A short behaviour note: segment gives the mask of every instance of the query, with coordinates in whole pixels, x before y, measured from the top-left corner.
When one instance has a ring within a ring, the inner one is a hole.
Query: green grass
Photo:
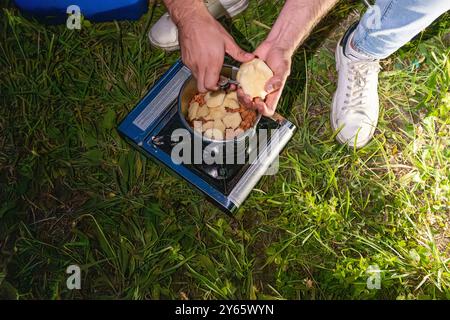
[[[185,183],[137,152],[119,137],[115,128],[161,74],[180,57],[178,53],[167,54],[149,46],[146,36],[149,27],[163,12],[162,5],[152,5],[148,14],[138,21],[85,25],[81,31],[71,31],[62,26],[45,26],[22,17],[7,1],[2,0],[0,18],[0,297],[26,299],[52,298],[191,299],[319,299],[368,298],[401,299],[450,298],[450,109],[449,14],[445,15],[408,45],[384,62],[380,81],[381,117],[374,141],[361,150],[349,150],[334,141],[328,118],[332,94],[335,88],[334,47],[338,39],[363,8],[360,2],[343,2],[321,23],[295,56],[292,73],[279,108],[281,113],[297,124],[299,130],[282,155],[279,175],[264,177],[237,215],[231,218],[218,211]],[[223,22],[246,50],[254,49],[267,33],[283,1],[252,1],[251,8],[231,22]],[[78,263],[82,268],[82,290],[69,291],[66,287],[66,266]],[[381,270],[381,290],[366,289],[367,267],[377,264]]]

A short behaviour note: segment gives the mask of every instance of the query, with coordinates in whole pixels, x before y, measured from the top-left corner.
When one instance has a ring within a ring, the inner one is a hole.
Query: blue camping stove
[[[293,124],[278,114],[271,117],[262,117],[258,123],[256,129],[266,129],[267,137],[263,143],[258,143],[258,147],[248,152],[257,152],[257,161],[249,161],[239,164],[208,164],[204,163],[192,164],[179,163],[173,160],[171,156],[175,143],[163,137],[170,137],[173,131],[183,127],[178,111],[178,95],[184,83],[191,75],[190,70],[179,60],[159,79],[146,95],[121,123],[118,128],[121,135],[141,152],[162,164],[188,182],[203,194],[215,205],[226,213],[231,214],[237,211],[261,178],[278,158],[278,156],[295,132],[296,128]]]

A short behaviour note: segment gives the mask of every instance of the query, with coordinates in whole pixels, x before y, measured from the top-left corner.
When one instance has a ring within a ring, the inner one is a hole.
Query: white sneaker
[[[379,61],[367,57],[353,49],[350,45],[353,35],[353,30],[349,30],[339,43],[336,50],[336,66],[338,73],[338,82],[337,89],[334,95],[331,112],[331,125],[333,130],[338,132],[336,136],[337,141],[348,146],[359,148],[364,146],[372,139],[377,125],[379,113],[378,80],[378,76],[380,69]]]
[[[169,13],[165,13],[152,27],[148,35],[151,44],[167,51],[173,51],[179,49],[178,34],[177,27],[170,17]],[[248,6],[250,0],[204,0],[209,12],[217,19],[218,19],[226,15],[233,17],[245,10]]]

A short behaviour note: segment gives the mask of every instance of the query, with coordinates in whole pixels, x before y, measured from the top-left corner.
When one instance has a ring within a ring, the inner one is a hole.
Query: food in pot
[[[239,112],[233,112],[225,115],[222,120],[224,124],[227,128],[236,129],[238,128],[242,121],[242,118]]]
[[[227,112],[224,106],[217,106],[219,107],[211,108],[209,110],[209,114],[205,117],[203,118],[209,121],[210,120],[219,120],[223,118],[226,114]]]
[[[248,109],[240,105],[237,96],[236,91],[230,91],[228,92],[221,90],[214,92],[209,92],[205,94],[197,93],[189,103],[187,115],[187,120],[193,129],[209,138],[216,140],[231,139],[243,133],[247,130],[254,126],[257,115],[256,111]]]
[[[224,101],[226,95],[225,92],[221,91],[217,91],[213,92],[211,91],[206,94],[205,99],[206,103],[209,108],[215,108],[221,106]]]
[[[234,109],[238,109],[240,106],[237,95],[237,92],[235,91],[230,91],[226,96],[224,102],[224,106],[225,104],[227,108]]]
[[[264,100],[268,93],[265,89],[265,86],[268,80],[274,76],[272,71],[263,60],[255,58],[255,59],[241,65],[239,70],[237,74],[237,80],[245,94],[249,95],[252,99],[258,97]]]

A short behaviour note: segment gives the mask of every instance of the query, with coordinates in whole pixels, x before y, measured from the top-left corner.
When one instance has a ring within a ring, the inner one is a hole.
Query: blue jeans
[[[442,14],[450,9],[450,0],[377,0],[375,5],[366,12],[355,31],[352,44],[355,49],[365,55],[378,59],[386,58],[400,48],[429,25]]]

